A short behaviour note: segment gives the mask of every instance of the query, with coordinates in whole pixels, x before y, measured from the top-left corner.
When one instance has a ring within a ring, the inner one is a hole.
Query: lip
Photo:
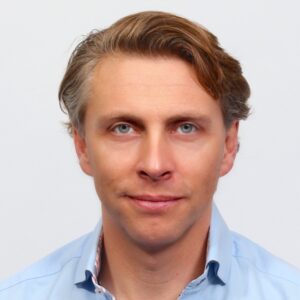
[[[172,207],[178,204],[183,197],[168,195],[132,195],[128,196],[137,207],[145,211],[152,212],[160,212]]]
[[[178,196],[164,195],[129,195],[130,198],[143,201],[161,202],[175,201],[180,199],[183,198]]]

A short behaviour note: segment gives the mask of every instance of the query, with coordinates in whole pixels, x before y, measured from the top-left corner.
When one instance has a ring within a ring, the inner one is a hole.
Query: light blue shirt
[[[205,272],[187,285],[178,298],[184,300],[218,300],[222,299],[237,300],[300,300],[300,272],[293,267],[272,255],[254,243],[238,234],[231,232],[225,224],[216,207],[214,205],[210,229]],[[95,286],[91,276],[95,273],[95,260],[101,227],[101,220],[94,231],[70,243],[29,267],[24,271],[1,283],[0,284],[0,300],[91,300],[114,299],[113,295],[100,286]]]

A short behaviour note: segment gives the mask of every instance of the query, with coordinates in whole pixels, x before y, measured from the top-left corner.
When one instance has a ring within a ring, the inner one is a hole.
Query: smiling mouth
[[[132,201],[134,205],[143,210],[154,212],[163,211],[176,205],[183,199],[183,197],[164,195],[128,195],[127,197]]]

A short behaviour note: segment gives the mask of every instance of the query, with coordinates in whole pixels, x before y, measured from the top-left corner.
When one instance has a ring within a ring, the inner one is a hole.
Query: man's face
[[[75,132],[75,145],[82,169],[94,178],[96,190],[101,200],[104,226],[110,226],[122,233],[125,238],[145,248],[158,248],[175,243],[193,228],[209,218],[212,197],[216,188],[218,178],[230,171],[235,156],[237,143],[237,122],[226,131],[218,102],[208,95],[200,85],[191,66],[176,58],[153,58],[119,55],[105,58],[97,67],[91,82],[91,95],[88,102],[84,126],[85,134],[84,139]]]

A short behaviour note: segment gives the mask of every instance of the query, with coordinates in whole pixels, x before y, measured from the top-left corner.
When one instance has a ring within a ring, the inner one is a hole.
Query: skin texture
[[[230,128],[225,128],[219,103],[206,93],[199,83],[191,66],[178,58],[147,58],[120,54],[105,58],[97,67],[92,78],[84,126],[85,136],[81,136],[74,130],[74,141],[81,168],[87,174],[94,178],[95,185],[102,207],[105,252],[101,272],[101,283],[106,287],[119,299],[175,299],[187,283],[202,273],[204,268],[206,247],[210,221],[212,199],[219,177],[229,172],[232,167],[237,149],[238,122],[233,122]],[[133,201],[132,196],[149,195],[158,198],[162,195],[175,197],[180,199],[167,203]]]

